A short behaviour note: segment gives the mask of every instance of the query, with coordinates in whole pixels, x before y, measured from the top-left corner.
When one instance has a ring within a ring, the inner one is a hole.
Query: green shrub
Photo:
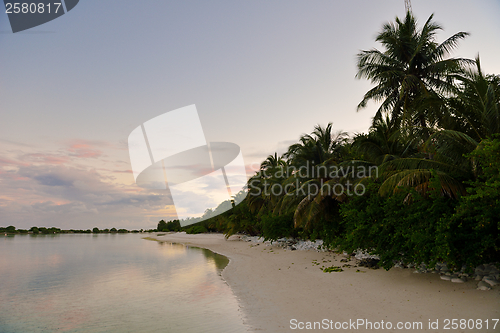
[[[478,175],[477,180],[469,183],[470,187],[467,189],[468,195],[461,197],[460,202],[451,218],[441,220],[438,229],[438,234],[442,247],[442,255],[452,264],[460,268],[464,264],[471,268],[479,264],[490,262],[500,261],[500,140],[496,138],[482,141],[479,147],[469,155],[478,165],[477,171]]]
[[[187,234],[194,234],[205,233],[209,231],[202,225],[194,225],[185,230]]]
[[[367,194],[360,197],[352,197],[350,201],[341,206],[343,236],[337,238],[336,243],[339,249],[350,252],[359,249],[367,249],[381,258],[380,265],[387,269],[391,268],[395,261],[403,259],[405,262],[426,263],[432,264],[439,260],[445,260],[439,240],[436,236],[439,221],[450,217],[457,202],[442,195],[439,191],[431,188],[438,188],[436,184],[432,185],[437,179],[433,177],[430,184],[431,192],[430,197],[426,198],[411,189],[400,189],[396,194],[385,198],[378,195],[378,185],[374,183],[368,186]]]
[[[262,232],[262,236],[266,240],[276,240],[283,237],[288,237],[293,235],[296,231],[294,229],[293,216],[292,214],[280,215],[274,215],[270,213],[261,217],[260,224]]]

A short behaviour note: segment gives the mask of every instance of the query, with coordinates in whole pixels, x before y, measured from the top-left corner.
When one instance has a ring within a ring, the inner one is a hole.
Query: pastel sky
[[[240,145],[248,170],[276,151],[281,153],[302,134],[311,131],[316,124],[334,123],[334,128],[352,133],[367,131],[376,108],[374,104],[357,113],[355,108],[371,84],[356,79],[356,53],[378,46],[373,39],[384,23],[404,14],[404,0],[337,1],[333,0],[179,1],[82,0],[73,10],[57,19],[26,31],[13,34],[4,10],[0,17],[0,226],[14,225],[19,228],[38,226],[69,228],[154,228],[159,220],[175,218],[175,210],[166,192],[140,189],[133,181],[126,139],[133,129],[155,116],[195,103],[208,141],[232,142]],[[461,0],[412,0],[413,11],[421,24],[433,13],[445,30],[438,35],[439,42],[460,30],[472,33],[452,56],[474,58],[479,52],[485,73],[500,73],[500,0],[467,1]]]

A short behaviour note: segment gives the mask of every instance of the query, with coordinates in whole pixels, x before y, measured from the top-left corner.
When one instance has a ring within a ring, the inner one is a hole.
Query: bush
[[[344,250],[350,252],[359,249],[367,249],[380,257],[380,265],[387,269],[391,268],[395,261],[402,259],[406,262],[427,263],[433,264],[437,261],[447,260],[445,259],[437,233],[439,221],[450,217],[457,202],[440,194],[436,183],[437,179],[432,177],[430,188],[430,197],[426,198],[411,189],[401,189],[398,193],[386,198],[378,196],[378,184],[370,184],[364,197],[352,197],[349,202],[341,206],[342,224],[344,229],[343,236],[338,238],[336,242],[340,250]]]
[[[478,165],[478,176],[476,181],[468,183],[472,186],[467,189],[468,195],[461,197],[460,202],[451,218],[440,221],[438,233],[442,246],[442,255],[452,264],[458,267],[465,265],[472,268],[479,264],[491,262],[500,261],[500,140],[498,138],[491,140],[483,140],[477,149],[469,155]]]
[[[260,225],[262,232],[262,236],[266,240],[276,240],[283,237],[288,237],[295,233],[294,227],[293,216],[292,214],[280,215],[274,215],[270,213],[261,217]]]
[[[205,233],[209,231],[202,225],[194,225],[185,230],[187,234],[194,234]]]

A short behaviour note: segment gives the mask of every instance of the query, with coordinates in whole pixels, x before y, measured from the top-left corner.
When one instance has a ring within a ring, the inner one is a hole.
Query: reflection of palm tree
[[[439,45],[435,40],[436,31],[443,29],[432,21],[432,14],[420,31],[415,19],[411,12],[407,12],[404,22],[397,18],[395,24],[387,23],[383,26],[382,32],[377,36],[376,41],[381,42],[385,49],[384,53],[376,49],[358,53],[358,70],[357,77],[371,80],[376,86],[367,92],[358,106],[358,110],[366,106],[368,101],[373,100],[382,102],[374,119],[381,119],[383,114],[389,112],[393,121],[404,121],[407,125],[420,126],[425,132],[429,125],[433,125],[440,117],[432,104],[424,103],[423,99],[433,98],[438,101],[454,89],[452,75],[459,72],[463,64],[469,61],[464,59],[445,58],[450,51],[457,46],[458,41],[466,37],[469,33],[461,32],[455,34]]]

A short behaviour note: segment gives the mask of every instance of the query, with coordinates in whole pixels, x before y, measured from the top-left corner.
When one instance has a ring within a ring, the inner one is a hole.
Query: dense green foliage
[[[166,222],[164,220],[160,220],[157,226],[157,230],[163,232],[181,231],[181,227],[179,221],[177,220]]]
[[[468,33],[460,32],[440,43],[436,42],[436,33],[442,28],[430,17],[420,29],[412,13],[408,12],[404,18],[385,24],[376,39],[385,49],[362,51],[358,54],[358,77],[370,80],[375,86],[366,93],[358,108],[363,109],[370,100],[381,103],[369,131],[352,137],[342,131],[334,132],[333,125],[316,126],[311,134],[304,134],[282,157],[275,153],[262,162],[260,169],[248,182],[248,194],[242,202],[231,210],[210,218],[220,207],[206,213],[205,220],[197,224],[207,230],[224,232],[227,236],[239,232],[274,240],[282,237],[321,238],[325,245],[333,249],[349,251],[363,249],[380,256],[382,266],[388,269],[397,261],[433,264],[440,260],[458,268],[465,264],[469,267],[485,262],[500,261],[500,138],[500,75],[484,75],[479,59],[450,58],[449,54]]]
[[[431,178],[432,187],[428,199],[412,189],[403,189],[393,196],[383,197],[378,194],[379,184],[374,183],[370,184],[367,195],[354,198],[347,203],[341,206],[342,224],[343,231],[342,236],[336,239],[333,244],[342,250],[351,251],[358,249],[369,249],[380,256],[382,266],[386,268],[392,267],[393,261],[402,259],[406,262],[433,263],[438,260],[449,260],[440,251],[440,238],[437,231],[440,220],[444,217],[448,217],[452,214],[456,201],[440,194],[438,190],[437,178]],[[404,202],[411,195],[411,202]]]
[[[498,138],[483,140],[477,149],[469,155],[477,164],[478,179],[469,182],[470,186],[467,190],[468,195],[462,197],[453,215],[446,219],[442,219],[437,231],[442,244],[443,253],[451,263],[465,263],[469,265],[473,265],[484,262],[498,261],[500,248],[500,142]]]

